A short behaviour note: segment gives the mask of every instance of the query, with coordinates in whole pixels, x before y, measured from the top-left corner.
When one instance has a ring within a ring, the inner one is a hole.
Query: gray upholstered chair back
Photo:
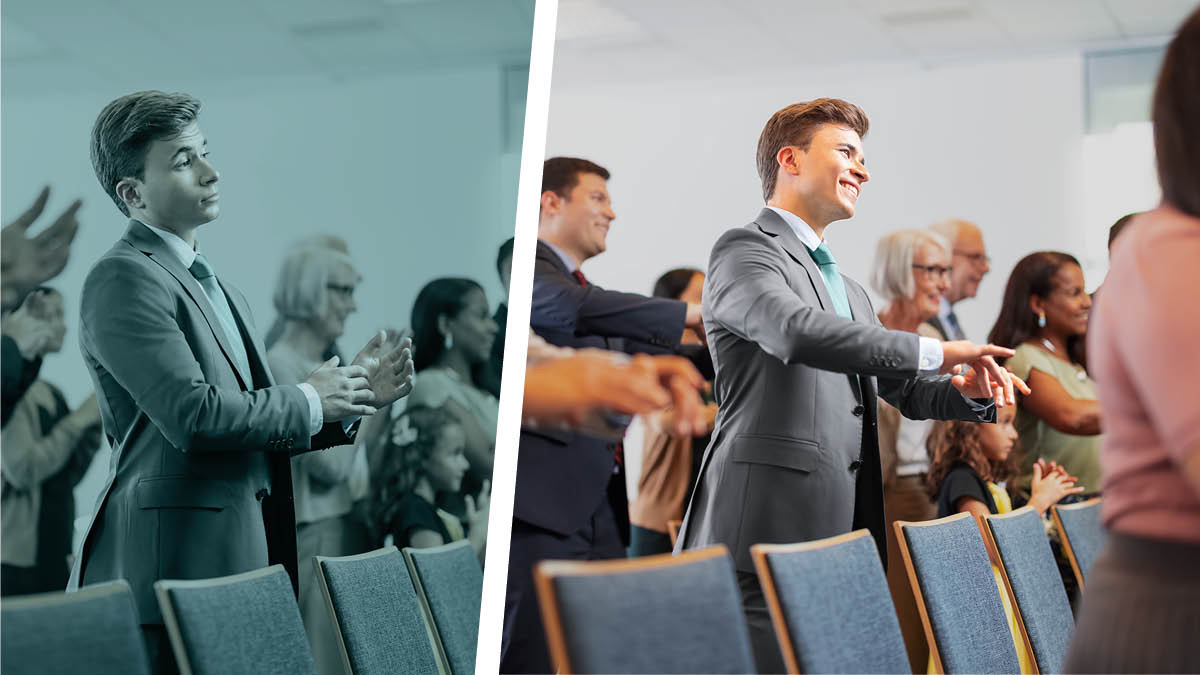
[[[1074,625],[1073,616],[1057,565],[1040,517],[1032,508],[1027,506],[1007,514],[987,517],[988,531],[998,556],[1003,565],[1006,578],[1015,600],[1015,610],[1024,626],[1039,671],[1045,673],[1061,673]]]
[[[966,512],[940,519],[916,523],[896,522],[897,537],[905,563],[909,569],[919,608],[923,605],[927,636],[939,670],[948,673],[1014,673],[1020,671],[1020,665],[998,588],[981,534],[973,517]]]
[[[667,554],[627,560],[599,561],[544,561],[537,566],[535,576],[551,654],[559,673],[747,673],[755,670],[732,560],[723,545],[673,555]]]
[[[1058,530],[1064,551],[1071,562],[1080,590],[1084,589],[1086,576],[1104,544],[1106,533],[1100,520],[1101,498],[1097,497],[1080,503],[1060,506],[1056,505],[1052,507],[1053,519]]]
[[[423,549],[405,548],[403,552],[422,607],[440,646],[440,656],[444,658],[443,666],[453,674],[470,674],[475,672],[475,661],[483,580],[481,567],[473,549],[466,539],[441,546]]]
[[[404,559],[394,545],[355,556],[337,557],[315,557],[316,575],[327,600],[327,605],[339,636],[346,672],[361,675],[401,673],[430,673],[438,670],[431,633],[425,620]]]
[[[164,580],[156,582],[154,586],[179,669],[183,675],[291,675],[315,673],[315,667],[289,577],[281,564],[236,575],[202,580]]]
[[[57,592],[26,596],[5,597],[0,602],[0,661],[5,675],[57,673],[90,673],[98,675],[148,675],[150,671],[131,589],[124,580],[90,585],[72,593]]]
[[[901,673],[910,669],[903,639],[876,544],[869,531],[864,529],[818,541],[786,545],[756,545],[750,549],[790,673]]]

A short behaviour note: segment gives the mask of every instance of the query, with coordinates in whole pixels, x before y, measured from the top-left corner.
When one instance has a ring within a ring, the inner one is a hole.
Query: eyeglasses
[[[913,269],[922,271],[926,274],[933,277],[949,277],[952,271],[953,267],[950,267],[938,265],[922,265],[912,264]]]
[[[326,288],[337,293],[346,298],[352,297],[356,287],[355,286],[334,284],[327,284]]]
[[[972,264],[977,266],[981,264],[990,264],[990,257],[984,253],[972,253],[956,250],[955,249],[954,254],[961,256],[969,260]]]

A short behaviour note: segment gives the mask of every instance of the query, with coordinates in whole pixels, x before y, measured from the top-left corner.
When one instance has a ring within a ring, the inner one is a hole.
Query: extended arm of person
[[[747,229],[736,229],[725,233],[714,247],[710,262],[706,302],[707,320],[718,324],[742,338],[758,344],[764,351],[788,364],[800,364],[831,371],[872,375],[916,375],[918,355],[918,336],[845,319],[816,305],[807,303],[788,286],[784,270],[785,261],[767,235]]]
[[[593,285],[581,286],[564,277],[553,264],[543,259],[537,259],[535,266],[530,321],[532,329],[540,333],[547,331],[576,335],[583,334],[626,338],[672,350],[677,348],[683,333],[688,311],[687,303],[671,299],[655,298],[603,289]]]
[[[53,426],[49,433],[42,435],[39,408],[26,401],[15,407],[10,421],[0,436],[0,443],[3,447],[0,459],[4,480],[15,487],[27,490],[41,483],[62,469],[72,457],[75,449],[92,425],[85,414],[79,411],[66,415]]]

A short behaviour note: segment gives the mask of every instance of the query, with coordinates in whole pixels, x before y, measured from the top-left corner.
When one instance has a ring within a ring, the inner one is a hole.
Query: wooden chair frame
[[[566,675],[574,672],[571,666],[557,596],[554,587],[554,580],[560,577],[579,577],[643,571],[673,567],[729,555],[728,551],[722,544],[689,551],[678,554],[662,554],[629,559],[600,560],[596,561],[546,560],[538,563],[534,570],[535,585],[553,665],[559,675]]]
[[[1075,511],[1099,506],[1102,500],[1100,496],[1082,502],[1066,505],[1054,505],[1050,508],[1054,525],[1059,534],[1060,543],[1075,576],[1080,593],[1085,589],[1084,576],[1066,530],[1060,517],[1059,510]]]
[[[171,590],[186,589],[215,588],[274,575],[279,572],[287,573],[281,564],[275,564],[270,566],[238,574],[198,580],[158,580],[153,585],[165,626],[181,675],[193,675],[193,670],[186,650],[178,620],[170,595]]]
[[[667,525],[668,533],[672,547],[676,545],[680,529],[682,525],[682,520],[668,520]]]
[[[813,541],[790,544],[756,544],[749,547],[759,581],[762,589],[788,674],[802,674],[797,658],[793,639],[789,631],[776,586],[767,559],[769,554],[784,554],[818,550],[859,539],[872,537],[868,529],[860,529],[849,533]]]
[[[945,673],[945,668],[942,662],[940,651],[931,623],[920,583],[917,577],[911,555],[904,532],[904,527],[922,527],[935,526],[962,519],[973,518],[970,513],[963,512],[943,518],[929,521],[913,522],[896,520],[893,524],[902,559],[908,576],[933,660],[936,673],[941,674]]]
[[[996,544],[991,525],[992,521],[1008,519],[1021,516],[1028,512],[1037,513],[1031,506],[1027,505],[1005,514],[991,514],[981,517],[981,531],[990,557],[999,563],[1000,572],[1022,639],[1024,647],[1035,673],[1041,673],[1041,667],[1038,662],[1030,640],[1021,609],[1010,580],[1005,562]]]
[[[434,651],[440,674],[449,675],[452,671],[444,645],[423,585],[413,560],[413,552],[417,551],[424,555],[435,551],[442,552],[471,547],[470,541],[462,539],[450,543],[435,547],[415,549],[411,547],[406,547],[401,551],[408,568],[410,578],[415,590],[428,631],[434,646]]]

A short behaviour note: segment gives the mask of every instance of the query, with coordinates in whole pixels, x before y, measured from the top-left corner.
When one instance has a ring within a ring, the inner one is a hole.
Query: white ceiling
[[[554,89],[610,82],[681,80],[758,74],[878,62],[909,62],[930,66],[957,61],[1002,58],[1037,53],[1120,48],[1162,43],[1197,5],[1196,0],[844,0],[835,3],[824,0],[559,0]]]
[[[0,8],[0,22],[4,94],[27,94],[96,88],[108,90],[138,83],[168,80],[178,85],[201,84],[252,88],[317,80],[347,81],[386,73],[481,65],[520,65],[528,62],[534,0],[206,0],[202,2],[165,2],[161,0],[5,0]]]

